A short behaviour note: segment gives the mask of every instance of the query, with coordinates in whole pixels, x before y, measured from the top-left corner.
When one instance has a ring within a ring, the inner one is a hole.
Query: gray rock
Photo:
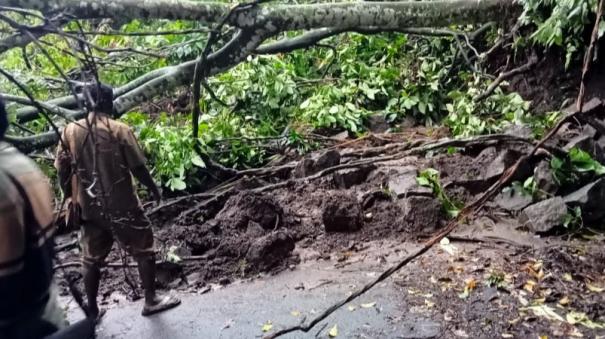
[[[382,133],[386,132],[389,128],[390,127],[384,115],[380,114],[376,114],[372,115],[368,118],[367,123],[368,130],[374,133]]]
[[[588,136],[593,139],[595,138],[598,132],[597,131],[594,127],[589,124],[587,124],[582,127],[581,134],[582,135]]]
[[[401,200],[402,208],[404,213],[402,226],[403,224],[405,231],[412,233],[421,232],[430,232],[436,230],[440,225],[440,221],[446,216],[443,212],[441,202],[437,199],[432,197],[416,196],[411,196]]]
[[[404,320],[400,325],[402,329],[397,338],[414,339],[427,339],[434,338],[439,336],[441,332],[441,324],[430,319],[416,318]]]
[[[533,135],[533,132],[531,127],[527,125],[512,124],[503,129],[503,133],[521,138],[526,138],[530,139]]]
[[[533,202],[533,198],[529,195],[512,189],[505,192],[501,192],[493,201],[501,208],[508,211],[512,211],[516,212],[521,210],[528,206]]]
[[[335,150],[330,150],[313,157],[306,157],[299,161],[293,172],[293,176],[297,178],[303,178],[314,174],[324,169],[335,166],[340,164],[340,153]]]
[[[484,180],[488,180],[496,178],[501,176],[504,172],[507,169],[511,166],[518,160],[520,156],[519,152],[513,150],[507,149],[498,155],[488,166],[485,172],[484,176]]]
[[[335,150],[329,150],[319,155],[319,156],[315,161],[314,167],[314,171],[317,172],[327,168],[335,166],[340,164],[341,157],[339,152]]]
[[[298,163],[293,172],[293,176],[297,178],[303,178],[312,175],[314,172],[314,160],[309,158],[302,158]]]
[[[564,197],[564,202],[573,207],[579,206],[582,211],[583,219],[588,222],[597,220],[605,216],[605,209],[602,204],[605,200],[605,178],[602,178],[589,184],[570,194]]]
[[[360,229],[363,221],[362,216],[362,208],[354,195],[345,193],[338,196],[339,197],[334,196],[323,205],[322,219],[326,232],[352,232]]]
[[[414,195],[432,195],[432,190],[427,187],[420,186],[417,182],[418,170],[414,167],[404,167],[395,172],[390,174],[387,182],[387,186],[390,191],[398,197],[404,197]]]
[[[534,179],[539,195],[553,196],[558,192],[559,186],[555,180],[553,176],[553,172],[548,161],[541,161],[536,167],[534,171]]]
[[[582,150],[588,153],[596,160],[602,163],[605,162],[605,153],[600,145],[590,136],[581,134],[571,139],[568,143],[564,148],[565,151],[569,151],[573,148],[577,148]]]
[[[557,196],[553,198],[542,201],[525,208],[521,213],[519,217],[519,222],[530,230],[536,233],[541,233],[548,232],[561,225],[562,225],[564,219],[568,212],[567,207],[563,199],[563,198]]]
[[[374,168],[374,166],[363,166],[359,167],[348,169],[339,170],[333,174],[333,179],[334,183],[337,188],[346,189],[358,185],[362,183],[367,179],[368,175]]]
[[[604,108],[603,103],[600,99],[595,97],[583,104],[582,112],[585,114],[602,114]],[[569,106],[563,110],[565,114],[566,113],[570,113],[576,111],[576,104],[574,103]]]
[[[293,237],[286,231],[282,230],[274,231],[258,239],[251,243],[246,255],[246,261],[253,267],[259,267],[263,270],[267,270],[282,262],[285,257],[288,257],[295,247],[295,242]]]

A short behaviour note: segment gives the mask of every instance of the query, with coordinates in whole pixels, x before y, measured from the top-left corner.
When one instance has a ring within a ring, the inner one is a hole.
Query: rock
[[[315,161],[313,159],[307,158],[302,158],[298,163],[293,172],[293,176],[297,178],[303,178],[312,175],[314,172],[314,165]]]
[[[570,140],[564,148],[565,151],[569,151],[573,148],[577,148],[582,150],[588,153],[596,160],[602,163],[605,162],[605,153],[600,145],[594,141],[592,137],[588,135],[578,135]]]
[[[512,211],[516,212],[521,210],[530,205],[533,201],[532,196],[523,193],[516,190],[511,189],[505,192],[501,192],[493,201],[501,208],[508,211]]]
[[[317,172],[327,168],[335,166],[340,164],[341,157],[339,152],[335,150],[329,150],[319,155],[319,156],[315,161],[314,167],[314,171]]]
[[[441,326],[439,323],[429,319],[418,318],[414,317],[413,319],[407,319],[401,322],[400,326],[402,331],[397,335],[397,338],[414,339],[426,339],[435,338],[441,335]]]
[[[587,124],[583,126],[581,131],[581,135],[589,136],[593,140],[596,136],[598,132],[597,131],[594,127],[589,124]]]
[[[340,164],[340,153],[335,150],[329,150],[317,156],[313,157],[306,157],[301,160],[295,168],[293,172],[294,177],[301,178],[309,176],[314,174],[324,169],[335,166]]]
[[[603,103],[600,99],[596,97],[583,104],[582,111],[585,114],[591,114],[602,115],[604,112],[604,108]],[[569,106],[563,110],[565,114],[566,113],[570,113],[576,111],[576,104],[574,103]]]
[[[418,175],[417,168],[409,166],[398,169],[397,172],[389,173],[387,184],[388,190],[398,197],[404,197],[414,195],[423,195],[432,196],[432,191],[430,188],[421,186],[418,184],[416,179]]]
[[[542,161],[534,168],[534,181],[539,195],[554,196],[557,192],[560,187],[553,177],[553,172],[550,165],[549,161]]]
[[[339,133],[338,133],[330,137],[332,138],[341,141],[343,141],[347,139],[349,135],[349,133],[348,131],[344,131]]]
[[[441,202],[437,199],[432,197],[416,196],[411,196],[401,200],[402,207],[404,212],[403,221],[404,229],[408,232],[416,233],[417,232],[428,232],[436,230],[439,226],[440,222],[445,216],[443,212]]]
[[[405,129],[412,128],[418,125],[418,121],[412,116],[409,115],[404,117],[402,122],[399,125],[399,127]]]
[[[580,207],[582,211],[583,220],[588,222],[595,221],[605,216],[605,208],[603,208],[603,201],[605,201],[605,177],[598,180],[585,186],[563,198],[564,202],[573,207]]]
[[[368,175],[375,167],[373,166],[362,166],[358,167],[349,169],[343,169],[338,171],[333,174],[333,179],[334,183],[337,188],[346,189],[358,185],[362,183],[367,179]]]
[[[522,225],[527,227],[531,231],[537,233],[543,233],[551,231],[562,224],[564,219],[568,212],[567,207],[563,199],[563,198],[557,196],[534,204],[524,209],[519,216],[519,221]]]
[[[182,272],[182,265],[174,263],[165,261],[160,263],[161,264],[156,265],[156,280],[159,285],[165,287],[172,283],[175,279],[179,278]]]
[[[507,169],[515,163],[519,158],[521,154],[515,150],[507,149],[501,153],[490,163],[485,171],[484,176],[484,180],[488,180],[496,178],[501,176],[504,172]]]
[[[252,242],[246,254],[246,262],[250,265],[263,270],[269,270],[279,263],[283,261],[284,258],[288,257],[295,247],[294,239],[288,232],[281,230],[274,231]]]
[[[370,116],[367,120],[367,124],[368,130],[374,133],[382,133],[386,132],[389,128],[390,127],[384,115],[380,114],[375,114]]]
[[[513,124],[508,126],[504,129],[502,133],[505,134],[515,136],[515,137],[531,139],[533,135],[533,131],[531,127],[527,125]]]
[[[362,213],[360,205],[357,200],[356,197],[350,194],[345,194],[332,197],[324,206],[322,213],[322,219],[326,232],[351,232],[359,230],[362,225]]]

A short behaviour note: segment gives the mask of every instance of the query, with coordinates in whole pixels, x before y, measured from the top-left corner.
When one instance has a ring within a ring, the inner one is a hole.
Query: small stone
[[[299,161],[293,172],[294,177],[299,178],[303,178],[312,175],[314,172],[314,160],[313,160],[309,158],[303,158],[303,159]]]
[[[562,224],[564,219],[568,212],[567,207],[562,197],[558,197],[551,198],[532,205],[524,209],[519,216],[519,221],[522,225],[527,227],[531,231],[537,233],[543,233],[551,231]]]
[[[588,222],[595,221],[605,216],[605,208],[603,208],[603,201],[605,201],[605,177],[598,180],[585,186],[563,198],[565,202],[572,207],[581,207],[583,219]]]
[[[373,215],[370,211],[368,214],[367,212],[364,216],[365,220],[368,221],[372,220],[373,216]]]

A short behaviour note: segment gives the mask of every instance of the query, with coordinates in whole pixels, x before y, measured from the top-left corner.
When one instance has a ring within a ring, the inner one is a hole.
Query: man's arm
[[[123,148],[125,159],[131,172],[136,179],[149,190],[158,203],[161,199],[161,194],[159,189],[155,183],[149,171],[145,165],[146,161],[144,154],[131,130],[127,129],[122,137],[124,142]]]
[[[62,143],[58,144],[56,152],[54,165],[57,170],[58,174],[59,184],[61,189],[66,197],[71,197],[72,193],[71,181],[72,173],[72,162],[71,153],[63,147]],[[62,140],[66,141],[65,137],[67,133],[63,133]]]
[[[161,200],[161,194],[158,187],[155,183],[150,173],[145,165],[141,165],[131,169],[132,174],[134,175],[136,179],[150,191],[157,203]]]

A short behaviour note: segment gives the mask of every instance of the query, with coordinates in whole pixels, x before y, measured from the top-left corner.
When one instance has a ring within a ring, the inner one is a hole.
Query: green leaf
[[[194,165],[201,168],[205,168],[206,166],[205,162],[203,161],[199,155],[195,155],[191,160],[193,165]]]

